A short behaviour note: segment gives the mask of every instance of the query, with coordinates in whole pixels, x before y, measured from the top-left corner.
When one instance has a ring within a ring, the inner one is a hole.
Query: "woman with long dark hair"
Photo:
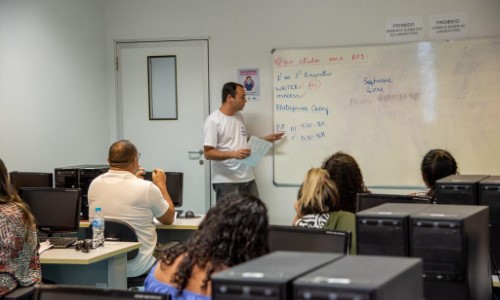
[[[10,182],[6,166],[0,158],[0,263],[0,297],[5,295],[19,286],[29,286],[41,281],[41,268],[39,260],[35,219],[24,202],[19,197]]]
[[[261,200],[254,196],[248,194],[232,193],[217,202],[216,206],[210,209],[201,223],[198,230],[184,243],[170,249],[161,255],[161,259],[151,270],[145,282],[145,290],[168,294],[174,299],[206,300],[211,298],[211,278],[212,274],[268,253],[268,221],[267,208]]]
[[[321,167],[328,172],[331,180],[334,181],[337,187],[339,195],[339,209],[345,211],[356,213],[356,202],[358,193],[370,193],[370,192],[365,185],[360,167],[354,158],[350,155],[339,151],[327,158],[323,163]]]

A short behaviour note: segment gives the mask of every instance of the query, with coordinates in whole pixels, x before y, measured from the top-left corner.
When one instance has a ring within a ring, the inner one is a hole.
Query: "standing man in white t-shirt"
[[[139,169],[139,154],[135,146],[129,140],[120,140],[110,145],[108,159],[110,167],[109,171],[99,176],[93,180],[88,190],[89,208],[90,215],[94,213],[96,206],[101,208],[105,218],[119,219],[128,223],[133,227],[141,244],[138,255],[133,259],[127,262],[127,277],[135,277],[143,275],[152,267],[156,260],[153,254],[157,240],[156,226],[153,221],[153,217],[163,224],[169,225],[173,223],[175,215],[174,205],[168,193],[166,185],[166,176],[162,169],[155,169],[152,175],[153,183],[136,176],[143,171]]]
[[[216,193],[217,201],[227,194],[234,192],[245,192],[253,195],[259,198],[259,194],[252,169],[249,165],[243,164],[240,160],[248,157],[251,153],[247,143],[250,136],[246,130],[242,114],[240,112],[244,108],[246,101],[246,96],[244,87],[240,84],[233,82],[228,82],[223,86],[222,93],[222,106],[207,117],[204,126],[204,154],[205,158],[212,161],[212,185]],[[282,139],[284,132],[271,134],[262,139],[271,142]]]

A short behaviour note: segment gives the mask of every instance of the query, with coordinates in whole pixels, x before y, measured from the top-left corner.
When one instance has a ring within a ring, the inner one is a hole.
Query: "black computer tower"
[[[492,266],[492,271],[495,275],[499,273],[500,263],[500,176],[492,176],[479,181],[479,205],[484,205],[489,207],[490,218],[489,216],[490,224],[490,242]]]
[[[81,165],[55,168],[54,174],[55,178],[55,187],[72,188],[80,188],[82,193],[81,210],[81,219],[89,219],[88,199],[87,195],[89,186],[93,179],[106,172],[110,169],[108,165],[98,165],[89,164],[85,165]]]
[[[487,206],[455,205],[435,205],[410,216],[410,248],[411,256],[423,258],[424,264],[424,294],[426,300],[443,299],[468,300],[491,299],[492,295],[492,281],[490,267],[488,224],[489,211]]]
[[[292,283],[294,279],[310,271],[318,268],[342,257],[342,254],[326,253],[277,251],[261,257],[233,267],[221,272],[217,273],[212,276],[212,298],[215,300],[234,300],[241,299],[264,300],[285,300],[293,298],[292,289]]]
[[[295,300],[304,300],[308,299],[321,300],[341,299],[348,300],[423,300],[422,260],[417,258],[390,257],[384,256],[370,256],[358,255],[356,256],[346,256],[316,270],[301,276],[293,282]]]
[[[409,203],[405,204],[399,203],[387,203],[379,206],[375,207],[356,213],[356,223],[357,253],[367,255],[400,256],[409,256],[410,252],[409,245],[409,215],[432,206],[431,204],[415,204]]]
[[[474,205],[477,205],[479,196],[479,182],[490,175],[451,175],[436,181],[436,204]]]

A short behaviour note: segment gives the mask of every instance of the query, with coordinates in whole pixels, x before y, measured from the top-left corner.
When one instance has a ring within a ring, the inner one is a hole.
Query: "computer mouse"
[[[186,211],[184,215],[185,218],[195,218],[195,215],[193,211]]]

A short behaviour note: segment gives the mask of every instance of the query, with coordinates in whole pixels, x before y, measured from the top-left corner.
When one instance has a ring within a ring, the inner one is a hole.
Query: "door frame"
[[[120,52],[122,48],[122,45],[141,44],[145,43],[178,42],[203,41],[206,42],[206,53],[207,61],[206,65],[207,69],[207,79],[206,86],[204,86],[205,100],[203,106],[204,119],[210,114],[210,56],[210,37],[197,37],[195,38],[190,38],[148,39],[134,39],[114,40],[114,63],[115,88],[116,102],[116,133],[117,139],[123,139],[124,137],[123,97],[122,92],[122,85],[119,66],[121,65],[120,58]],[[214,196],[211,190],[211,165],[210,161],[205,161],[204,167],[205,179],[204,189],[205,199],[205,211],[208,211],[212,205]]]

